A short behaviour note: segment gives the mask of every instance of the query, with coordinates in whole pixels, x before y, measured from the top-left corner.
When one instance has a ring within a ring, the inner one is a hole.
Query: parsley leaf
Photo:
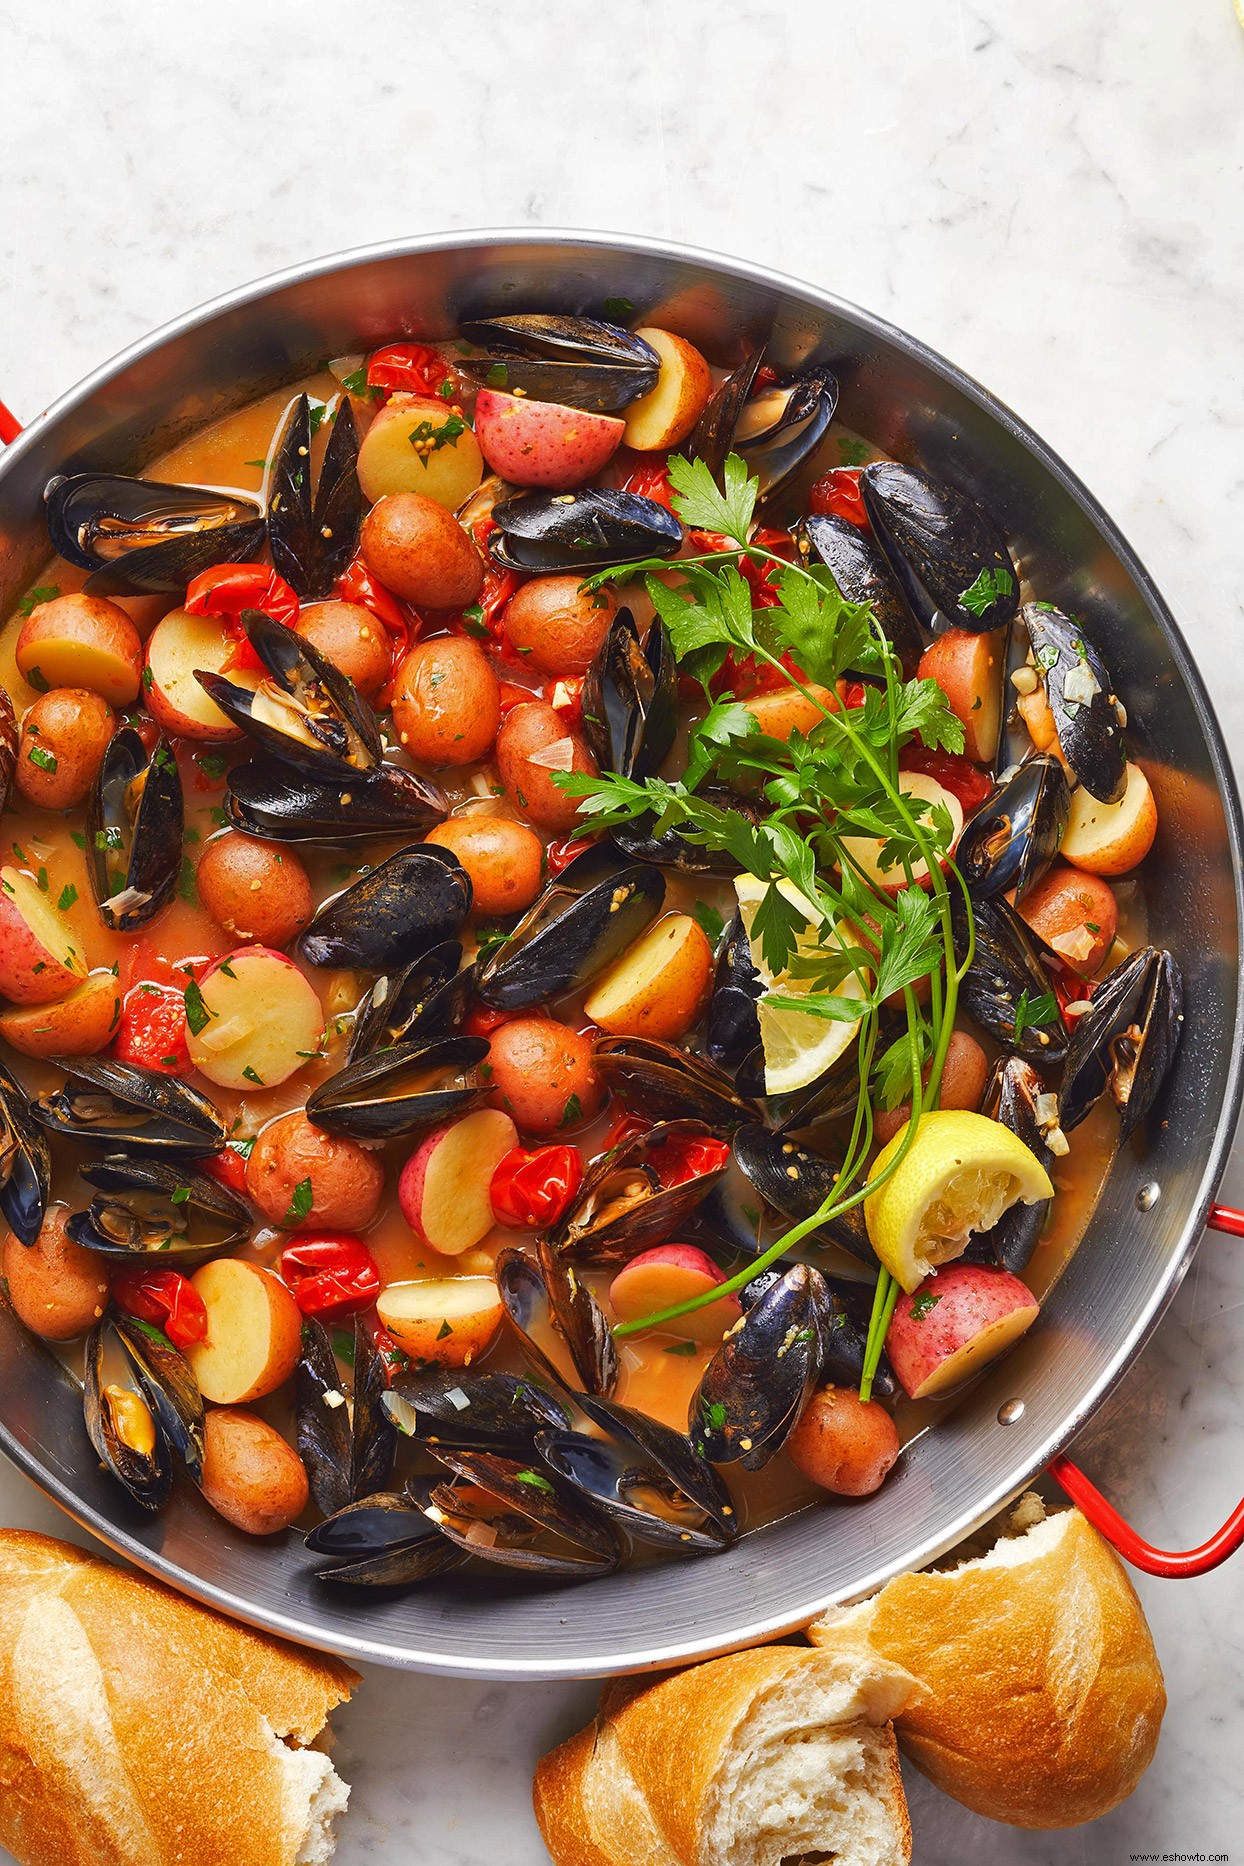
[[[1058,1002],[1053,990],[1040,994],[1031,1000],[1026,989],[1021,991],[1016,1007],[1014,1038],[1017,1042],[1026,1029],[1044,1027],[1056,1021],[1059,1015]]]
[[[958,597],[959,605],[979,618],[985,616],[998,600],[1013,594],[1015,587],[1014,580],[1009,570],[1004,567],[983,568],[973,582]]]
[[[297,1183],[294,1187],[289,1206],[283,1222],[286,1225],[299,1223],[308,1216],[312,1208],[314,1198],[311,1178],[308,1176]]]
[[[61,591],[58,585],[37,585],[21,598],[17,606],[16,613],[25,620],[31,616],[35,608],[60,596]]]
[[[721,913],[709,903],[697,900],[692,909],[692,915],[711,944],[715,946],[722,936],[725,924]]]
[[[723,472],[723,489],[719,489],[706,463],[701,459],[689,460],[680,455],[671,455],[668,465],[670,483],[674,490],[674,511],[687,527],[721,533],[741,545],[746,543],[759,490],[759,481],[749,476],[746,463],[733,452],[726,460]]]
[[[204,1030],[214,1015],[205,1004],[199,985],[194,979],[190,979],[184,991],[184,996],[187,1024],[191,1034],[198,1035]]]

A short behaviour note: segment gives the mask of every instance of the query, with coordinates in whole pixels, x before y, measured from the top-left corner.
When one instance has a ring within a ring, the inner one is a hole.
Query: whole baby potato
[[[497,738],[496,757],[502,783],[510,802],[537,826],[564,835],[578,824],[579,799],[565,792],[556,781],[556,776],[570,771],[595,775],[598,767],[581,736],[569,727],[559,713],[546,701],[538,700],[517,705],[505,717]]]
[[[33,1244],[26,1248],[11,1231],[6,1237],[0,1264],[14,1310],[22,1322],[35,1334],[52,1341],[71,1340],[89,1331],[102,1316],[108,1304],[110,1274],[106,1259],[77,1243],[66,1233],[67,1207],[51,1208]]]
[[[525,824],[479,810],[445,820],[427,834],[424,841],[453,851],[472,880],[474,910],[485,915],[509,915],[531,907],[540,891],[543,874],[544,848],[540,838]]]
[[[62,811],[81,803],[91,789],[116,725],[116,715],[101,694],[84,688],[55,688],[32,705],[24,717],[14,781],[17,791],[30,803],[49,810]]]
[[[605,1089],[593,1063],[592,1039],[548,1017],[535,1016],[514,1018],[491,1033],[489,1057],[481,1067],[481,1074],[490,1085],[492,1102],[511,1115],[519,1129],[530,1135],[547,1135],[576,1128],[593,1119],[603,1104]]]
[[[412,758],[436,766],[460,766],[476,762],[491,750],[501,721],[500,688],[494,669],[479,645],[463,636],[443,636],[417,644],[401,663],[394,685],[392,712],[400,743]]]
[[[580,577],[572,575],[552,575],[533,578],[518,589],[504,611],[504,629],[511,646],[533,667],[555,676],[584,675],[605,638],[618,606],[616,596],[607,588],[584,594]]]
[[[272,1426],[243,1408],[219,1408],[208,1411],[205,1421],[205,1451],[201,1487],[205,1499],[218,1514],[245,1533],[258,1536],[275,1534],[291,1526],[306,1508],[309,1500],[309,1486],[305,1470],[296,1452]]]
[[[373,700],[389,677],[392,664],[392,648],[384,625],[364,605],[330,599],[304,607],[297,623],[297,632],[352,681],[364,698]]]
[[[393,594],[424,607],[441,610],[460,609],[474,603],[482,590],[485,564],[470,537],[450,512],[430,498],[414,491],[386,496],[373,507],[362,524],[361,548],[368,567]]]
[[[278,948],[286,946],[309,924],[315,905],[310,879],[302,862],[292,851],[230,829],[211,839],[204,847],[195,876],[201,904],[219,925],[238,939]]]
[[[384,1167],[381,1159],[349,1138],[332,1136],[315,1127],[300,1109],[277,1118],[258,1134],[245,1167],[247,1193],[269,1223],[288,1226],[317,1225],[351,1231],[364,1229],[376,1215],[384,1189]]]
[[[864,1401],[851,1389],[827,1385],[814,1394],[785,1447],[792,1462],[812,1482],[836,1495],[866,1496],[879,1488],[898,1457],[900,1444],[893,1418],[876,1400]]]

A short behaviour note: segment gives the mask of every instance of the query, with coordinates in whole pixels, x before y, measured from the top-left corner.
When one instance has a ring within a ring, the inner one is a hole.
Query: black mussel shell
[[[578,1276],[571,1264],[541,1241],[534,1256],[516,1246],[506,1247],[497,1256],[495,1274],[502,1301],[528,1357],[542,1373],[562,1387],[566,1379],[548,1352],[559,1338],[567,1350],[580,1386],[588,1393],[609,1397],[616,1386],[620,1367],[611,1328],[590,1289]]]
[[[658,354],[645,340],[613,324],[591,318],[553,314],[521,314],[469,320],[459,326],[462,337],[481,348],[480,355],[460,357],[458,366],[493,389],[596,412],[615,413],[654,388],[661,367]]]
[[[342,785],[348,776],[373,772],[381,765],[383,750],[377,718],[349,679],[310,643],[280,621],[254,609],[242,612],[247,637],[270,674],[254,688],[236,684],[221,674],[196,672],[196,679],[219,709],[277,760],[329,784]]]
[[[227,1129],[221,1114],[206,1096],[181,1079],[122,1060],[95,1055],[52,1059],[68,1076],[61,1089],[40,1095],[31,1106],[35,1117],[52,1133],[87,1144],[166,1156],[207,1156],[218,1152],[226,1145]]]
[[[392,1475],[398,1435],[383,1403],[388,1386],[385,1364],[362,1317],[355,1316],[353,1349],[351,1495],[358,1500],[385,1489]]]
[[[978,633],[1000,628],[1016,614],[1019,602],[1019,580],[1004,537],[986,510],[954,486],[895,463],[878,461],[864,468],[859,481],[864,505],[875,536],[918,621],[928,629],[939,612],[953,625]]]
[[[311,965],[355,969],[380,973],[400,968],[456,935],[472,905],[472,886],[467,872],[453,854],[434,845],[412,845],[389,857],[320,907],[298,941],[298,953]]]
[[[462,1114],[482,1100],[487,1090],[477,1068],[488,1055],[488,1039],[457,1035],[428,1042],[416,1040],[358,1059],[327,1079],[307,1098],[306,1115],[312,1123],[327,1132],[365,1141],[393,1139]]]
[[[981,1112],[1005,1125],[1024,1142],[1048,1171],[1054,1156],[1047,1139],[1059,1124],[1057,1097],[1047,1091],[1041,1079],[1027,1062],[1017,1056],[999,1058],[986,1090]],[[1030,1260],[1043,1231],[1052,1200],[1013,1204],[988,1231],[973,1234],[964,1255],[968,1260],[994,1263],[1016,1275],[1021,1275]]]
[[[1066,1054],[1067,1032],[1049,977],[1041,961],[1042,947],[1036,936],[1003,897],[974,902],[975,952],[960,985],[960,1006],[1003,1048],[1035,1062],[1050,1065],[1060,1062]],[[966,951],[966,916],[960,900],[952,904],[956,950],[961,964]],[[1027,1022],[1017,1037],[1018,1010],[1022,999],[1027,1013],[1040,1015],[1041,1022]]]
[[[316,493],[312,499],[310,403],[305,393],[294,400],[273,453],[269,477],[268,534],[274,566],[304,601],[325,599],[355,553],[365,503],[357,479],[358,437],[349,398],[341,395],[331,416],[332,429],[325,452]]]
[[[636,1453],[652,1467],[657,1468],[703,1515],[698,1546],[722,1546],[737,1538],[741,1528],[728,1491],[717,1472],[694,1449],[686,1436],[644,1413],[616,1401],[585,1395],[576,1397],[581,1410],[600,1428],[610,1434],[634,1464]],[[675,1521],[676,1541],[681,1544],[687,1524]],[[604,1497],[596,1496],[602,1507],[609,1507]]]
[[[709,850],[672,828],[655,835],[656,819],[651,813],[614,827],[610,833],[613,840],[628,858],[671,868],[687,874],[732,877],[738,872],[737,859],[727,850]],[[705,784],[696,791],[701,800],[738,815],[757,825],[763,820],[763,810],[756,800],[745,798],[716,785]]]
[[[613,1439],[569,1432],[541,1434],[536,1445],[544,1465],[603,1511],[628,1538],[672,1552],[702,1553],[719,1551],[731,1538],[712,1514],[671,1475],[666,1462],[655,1458],[647,1447],[629,1439]],[[683,1469],[708,1473],[730,1509],[728,1496],[712,1468],[693,1451],[684,1436],[659,1427],[683,1447]]]
[[[496,563],[516,571],[582,573],[623,563],[677,555],[684,535],[679,521],[659,502],[623,491],[588,488],[566,493],[524,492],[496,504],[493,513],[498,529],[489,536],[488,548]]]
[[[666,893],[664,878],[652,867],[634,864],[579,894],[559,880],[546,890],[504,943],[497,946],[479,968],[476,990],[483,1003],[507,1012],[527,1008],[583,987],[636,940],[660,910]]]
[[[122,476],[85,473],[51,480],[45,492],[48,532],[55,550],[69,561],[94,573],[87,587],[101,595],[179,592],[200,572],[219,563],[253,560],[263,546],[267,526],[259,503],[249,495],[165,484]]]
[[[764,344],[749,338],[742,360],[714,390],[685,448],[690,457],[704,459],[715,479],[719,479],[727,457],[731,450],[740,415],[750,395],[763,354]]]
[[[870,1327],[874,1284],[850,1281],[820,1273],[825,1297],[821,1310],[822,1359],[818,1381],[858,1388],[863,1373]],[[738,1291],[739,1302],[746,1311],[752,1309],[795,1265],[797,1259],[784,1256]],[[872,1379],[872,1393],[879,1398],[891,1398],[897,1393],[897,1381],[887,1355],[883,1352]]]
[[[114,1332],[107,1318],[96,1326],[87,1341],[83,1388],[84,1417],[89,1437],[103,1465],[142,1509],[155,1514],[163,1507],[171,1492],[173,1471],[170,1447],[159,1422],[138,1386],[124,1386],[121,1380],[107,1380],[104,1367],[105,1352]]]
[[[433,1492],[427,1511],[444,1535],[467,1552],[489,1562],[551,1577],[582,1578],[611,1571],[622,1557],[622,1541],[608,1518],[586,1501],[580,1493],[546,1470],[493,1452],[452,1452],[443,1448],[434,1454],[468,1489],[464,1494],[458,1485],[442,1484]]]
[[[350,1560],[359,1560],[383,1554],[421,1542],[439,1533],[421,1508],[404,1493],[377,1492],[344,1507],[326,1518],[306,1535],[305,1546],[314,1553]]]
[[[839,391],[836,377],[825,363],[807,365],[790,380],[751,397],[740,410],[731,442],[759,481],[759,496],[766,499],[778,493],[817,449],[829,428],[837,405]]]
[[[189,1360],[160,1331],[128,1316],[113,1316],[113,1326],[126,1351],[147,1404],[169,1444],[179,1453],[192,1480],[200,1483],[205,1455],[204,1406],[198,1382]]]
[[[1036,664],[1041,674],[1063,754],[1078,783],[1102,802],[1116,803],[1126,790],[1126,754],[1120,708],[1109,673],[1097,651],[1087,639],[1080,623],[1047,604],[1028,603],[1021,613]]]
[[[397,1373],[383,1402],[388,1415],[401,1433],[419,1443],[443,1443],[452,1447],[527,1452],[539,1431],[562,1430],[570,1425],[570,1412],[546,1388],[531,1378],[490,1371],[428,1369]],[[515,1290],[522,1290],[520,1272],[515,1277]]]
[[[416,1039],[426,1041],[451,1034],[461,1020],[472,987],[473,967],[459,973],[463,945],[457,940],[448,940],[429,950],[397,974],[379,976],[355,1009],[347,1057],[347,1063]],[[455,981],[460,981],[459,993],[447,993],[443,988]]]
[[[629,608],[617,612],[585,678],[582,697],[583,731],[599,767],[639,781],[655,773],[674,745],[678,722],[676,665],[668,633],[660,617],[653,620],[643,643]]]
[[[715,1464],[738,1462],[747,1470],[761,1469],[781,1447],[799,1419],[817,1383],[822,1361],[826,1303],[823,1281],[815,1270],[797,1264],[762,1294],[729,1333],[705,1369],[689,1410],[689,1436],[695,1451]]]
[[[124,725],[110,739],[88,802],[86,851],[88,871],[100,917],[114,931],[131,932],[150,921],[172,896],[181,872],[184,828],[183,792],[177,761],[169,741],[161,736],[150,755],[136,729]]]
[[[467,1552],[451,1543],[428,1517],[428,1535],[418,1542],[410,1541],[377,1554],[316,1571],[316,1580],[327,1584],[378,1589],[400,1589],[420,1584],[463,1565],[467,1558]]]
[[[678,1183],[663,1185],[660,1172],[660,1154],[665,1145],[718,1140],[718,1134],[696,1119],[662,1122],[613,1148],[592,1163],[571,1206],[548,1234],[548,1242],[559,1258],[596,1265],[619,1264],[674,1235],[723,1178],[726,1162]]]
[[[883,557],[868,533],[845,518],[833,514],[809,516],[802,526],[814,555],[828,568],[842,597],[850,602],[869,606],[877,623],[899,657],[906,678],[914,677],[923,649],[922,637]]]
[[[739,1094],[728,1075],[705,1057],[694,1055],[672,1044],[649,1038],[621,1036],[597,1039],[593,1053],[596,1068],[611,1089],[636,1113],[661,1121],[692,1118],[720,1131],[758,1118],[755,1104]]]
[[[831,1159],[800,1146],[789,1134],[774,1133],[757,1122],[738,1128],[732,1140],[734,1159],[761,1198],[793,1224],[811,1217],[830,1194],[838,1178],[839,1168]],[[869,1242],[860,1206],[854,1206],[818,1227],[803,1240],[804,1245],[837,1246],[872,1268],[876,1257]]]
[[[304,1316],[301,1340],[302,1350],[295,1377],[295,1444],[307,1473],[312,1499],[322,1515],[330,1518],[356,1500],[353,1485],[354,1441],[351,1413],[343,1388],[330,1336],[320,1322]]]
[[[1036,754],[1014,772],[965,824],[954,858],[975,899],[1007,894],[1018,900],[1045,874],[1057,854],[1068,824],[1070,793],[1061,762],[1049,754]]]
[[[242,1200],[213,1178],[181,1162],[118,1156],[80,1166],[79,1176],[97,1191],[88,1210],[71,1215],[65,1228],[74,1241],[122,1263],[135,1264],[151,1259],[177,1267],[200,1263],[245,1240],[252,1226],[251,1212]]]
[[[757,1003],[765,988],[753,962],[750,943],[740,915],[737,910],[727,926],[716,957],[713,988],[709,1002],[704,1051],[711,1062],[732,1075],[762,1042]]]
[[[0,815],[8,807],[20,744],[20,732],[12,700],[6,689],[0,687]]]
[[[1076,1021],[1068,1047],[1060,1097],[1061,1125],[1068,1131],[1080,1124],[1097,1100],[1108,1091],[1119,1109],[1121,1142],[1125,1142],[1154,1106],[1158,1092],[1173,1062],[1182,1031],[1182,979],[1174,957],[1164,949],[1145,946],[1133,953],[1094,988],[1090,1009]]]
[[[23,1085],[0,1063],[0,1213],[22,1245],[33,1246],[41,1228],[50,1196],[51,1158],[43,1129],[33,1116],[30,1099]]]
[[[383,764],[366,773],[351,770],[331,781],[309,777],[277,759],[261,759],[235,766],[230,772],[223,806],[231,826],[267,840],[341,842],[387,834],[401,835],[422,832],[441,821],[448,812],[448,799],[431,781],[401,767]]]

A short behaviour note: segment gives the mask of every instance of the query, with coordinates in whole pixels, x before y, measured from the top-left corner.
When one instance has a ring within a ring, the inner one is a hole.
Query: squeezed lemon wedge
[[[911,1147],[892,1175],[863,1201],[868,1236],[878,1257],[906,1292],[912,1293],[930,1271],[962,1254],[971,1232],[987,1230],[1016,1202],[1029,1204],[1054,1197],[1054,1188],[1044,1167],[1028,1147],[1004,1125],[981,1114],[956,1110],[933,1110],[921,1116]],[[907,1123],[877,1156],[870,1177],[875,1180],[898,1154],[907,1131]]]
[[[858,1032],[859,1021],[831,1021],[814,1014],[760,1001],[758,1011],[765,1066],[765,1086],[767,1095],[787,1095],[816,1081],[846,1052]],[[748,874],[737,876],[734,886],[745,931],[751,946],[753,962],[765,988],[793,997],[809,994],[812,982],[785,972],[775,975],[766,966],[759,940],[753,939],[752,924],[769,885]],[[824,920],[822,914],[793,883],[784,878],[777,883],[779,891],[810,923],[809,929],[796,939],[797,952],[810,954],[819,948],[817,930]],[[863,998],[861,979],[850,974],[836,989],[836,996]],[[847,943],[834,931],[826,943],[842,946]]]

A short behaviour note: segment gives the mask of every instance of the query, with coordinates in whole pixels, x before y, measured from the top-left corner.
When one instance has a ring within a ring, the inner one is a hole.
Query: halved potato
[[[699,924],[687,914],[666,914],[651,925],[596,982],[584,1005],[585,1015],[611,1035],[640,1035],[669,1040],[684,1034],[693,1024],[712,977],[713,957],[709,942]]]
[[[91,1055],[103,1049],[117,1029],[121,1007],[118,977],[109,970],[92,973],[79,987],[57,1002],[0,1011],[0,1035],[13,1049],[32,1057]]]
[[[389,1285],[377,1300],[377,1310],[382,1323],[404,1351],[419,1361],[451,1367],[467,1366],[486,1352],[500,1327],[503,1311],[495,1279],[484,1274],[400,1282]]]
[[[705,359],[692,343],[672,332],[653,327],[642,327],[634,333],[657,351],[662,363],[655,388],[629,406],[625,416],[625,444],[639,451],[657,451],[674,447],[689,435],[699,419],[712,391],[712,375]]]
[[[302,1317],[292,1292],[271,1272],[242,1259],[219,1258],[201,1267],[190,1280],[207,1308],[207,1329],[203,1340],[185,1349],[205,1399],[213,1403],[228,1405],[250,1402],[273,1392],[293,1373],[300,1354]]]
[[[1101,803],[1081,786],[1072,791],[1070,814],[1060,853],[1065,859],[1086,872],[1105,876],[1122,875],[1135,867],[1149,854],[1159,825],[1157,809],[1149,783],[1139,765],[1128,762],[1124,794],[1116,804]]]

